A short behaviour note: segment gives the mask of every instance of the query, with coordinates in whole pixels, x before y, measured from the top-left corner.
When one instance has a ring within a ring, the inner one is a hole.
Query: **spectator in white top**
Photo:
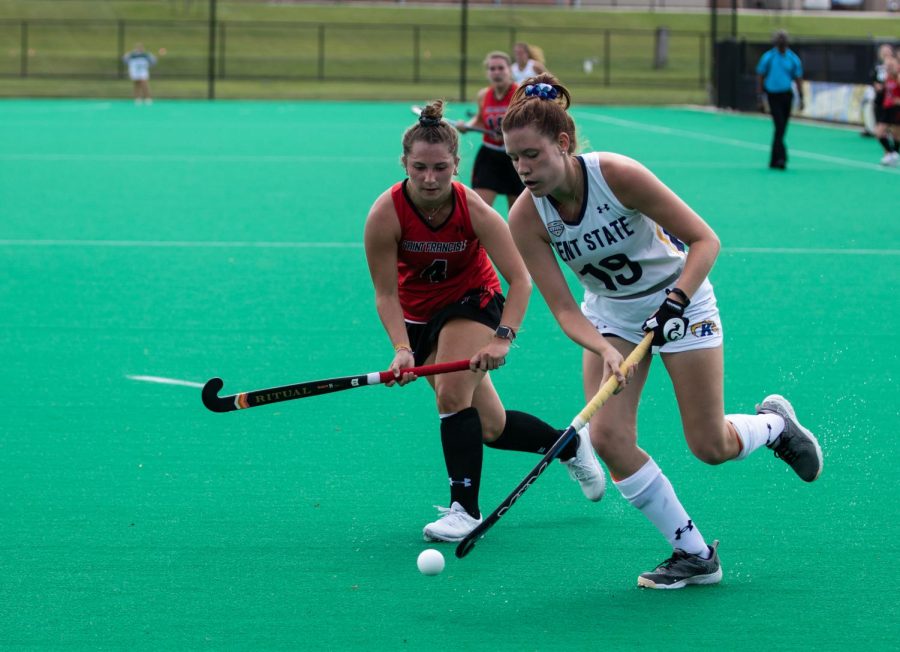
[[[142,43],[137,43],[132,51],[125,54],[122,59],[127,66],[130,79],[133,81],[133,91],[136,104],[144,103],[148,104],[152,103],[149,86],[149,69],[156,64],[157,58],[152,54],[145,51]]]

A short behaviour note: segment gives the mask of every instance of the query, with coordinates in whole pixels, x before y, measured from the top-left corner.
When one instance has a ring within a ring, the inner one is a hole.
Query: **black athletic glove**
[[[654,336],[651,345],[656,348],[670,342],[682,339],[686,334],[689,320],[683,316],[686,306],[667,297],[657,311],[643,323],[642,328],[645,332],[653,332]]]

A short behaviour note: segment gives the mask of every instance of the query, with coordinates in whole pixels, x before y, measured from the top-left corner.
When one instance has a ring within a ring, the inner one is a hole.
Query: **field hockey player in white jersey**
[[[529,78],[547,72],[544,62],[543,53],[541,49],[524,42],[519,42],[514,45],[514,60],[511,65],[511,70],[513,78],[516,83],[520,83]]]
[[[817,479],[822,468],[821,450],[815,437],[799,423],[792,406],[782,395],[768,395],[756,408],[756,414],[724,414],[722,327],[709,274],[721,246],[715,232],[689,206],[637,161],[615,153],[595,152],[576,157],[576,126],[567,111],[571,94],[550,74],[527,80],[514,97],[503,122],[506,149],[527,189],[512,208],[509,222],[516,243],[537,286],[564,332],[583,349],[584,394],[591,397],[646,332],[654,332],[653,351],[659,352],[675,390],[685,438],[693,454],[708,465],[743,459],[766,445],[807,483]],[[672,590],[690,584],[714,584],[723,577],[715,541],[710,546],[678,499],[669,480],[637,442],[637,407],[653,359],[648,356],[631,370],[630,383],[597,411],[590,424],[592,442],[623,496],[652,522],[672,547],[674,553],[653,570],[639,575],[639,586]],[[584,300],[579,308],[560,268],[557,257],[571,267],[585,289]]]

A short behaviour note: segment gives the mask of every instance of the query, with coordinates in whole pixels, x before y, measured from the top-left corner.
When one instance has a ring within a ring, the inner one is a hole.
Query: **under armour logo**
[[[689,519],[687,524],[685,528],[677,528],[675,532],[675,540],[681,540],[681,535],[685,533],[694,529],[694,527],[691,520]]]
[[[454,480],[450,477],[449,480],[450,486],[458,485],[467,488],[472,486],[472,482],[470,478],[465,478],[461,480]]]
[[[607,203],[602,206],[603,207],[599,206],[597,208],[598,213],[602,214],[605,211],[611,210]]]

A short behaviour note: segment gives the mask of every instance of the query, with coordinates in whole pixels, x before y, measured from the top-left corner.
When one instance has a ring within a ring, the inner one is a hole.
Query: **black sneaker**
[[[638,586],[655,589],[678,589],[691,584],[699,585],[719,583],[722,578],[722,572],[717,550],[719,543],[717,539],[709,548],[711,555],[709,559],[704,559],[697,555],[691,554],[679,549],[675,549],[671,557],[660,564],[654,571],[641,574],[638,579]]]
[[[807,482],[811,482],[817,479],[822,471],[823,463],[821,448],[815,436],[798,422],[793,407],[787,399],[777,394],[773,394],[765,398],[761,404],[756,406],[756,413],[770,413],[779,415],[784,419],[785,425],[784,431],[767,446],[774,451],[775,456],[788,463],[801,479]]]

